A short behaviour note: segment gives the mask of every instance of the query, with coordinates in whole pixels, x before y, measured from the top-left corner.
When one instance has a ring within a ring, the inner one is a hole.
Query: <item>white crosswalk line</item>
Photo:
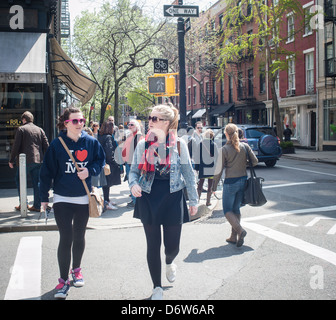
[[[309,254],[324,260],[336,266],[336,253],[305,241],[297,238],[261,225],[253,223],[243,221],[242,222],[243,227],[252,230],[269,238],[303,251]]]
[[[37,300],[41,299],[41,272],[42,250],[42,237],[23,237],[20,241],[14,265],[10,270],[11,276],[6,292],[4,300],[11,300],[32,299]]]

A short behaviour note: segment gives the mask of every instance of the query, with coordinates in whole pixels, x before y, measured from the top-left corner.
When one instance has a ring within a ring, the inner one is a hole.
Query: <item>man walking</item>
[[[28,207],[28,210],[32,211],[39,212],[41,205],[39,193],[39,178],[40,168],[42,164],[44,155],[49,145],[47,138],[44,131],[33,123],[34,117],[32,113],[26,110],[21,116],[22,122],[22,126],[17,130],[9,162],[9,167],[13,169],[15,160],[18,165],[19,155],[22,153],[26,154],[26,163],[27,173],[29,173],[33,184],[34,202],[32,207]],[[17,166],[16,178],[15,179],[19,195],[20,196],[19,167]],[[20,205],[14,208],[20,212]]]

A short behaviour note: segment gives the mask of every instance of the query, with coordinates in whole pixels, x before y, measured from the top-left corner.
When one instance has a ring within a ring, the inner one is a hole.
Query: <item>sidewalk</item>
[[[16,189],[2,189],[0,197],[0,233],[7,232],[41,231],[53,230],[57,230],[56,222],[52,210],[46,223],[44,213],[30,212],[28,211],[26,218],[22,217],[20,212],[14,210],[15,206],[19,205],[19,200]],[[139,227],[142,226],[140,220],[133,218],[133,208],[127,208],[127,204],[131,199],[129,196],[128,182],[123,182],[121,185],[110,187],[110,199],[113,199],[117,204],[118,210],[108,210],[104,212],[100,218],[89,218],[88,229],[102,229],[125,228]],[[205,206],[205,201],[206,193],[202,193],[199,209],[197,215],[192,219],[194,220],[210,213],[216,207],[218,199],[214,198],[212,200],[212,204],[209,208]],[[31,188],[27,192],[29,205],[32,205],[33,199],[33,192]]]
[[[336,151],[317,151],[313,150],[303,149],[296,148],[294,154],[283,154],[282,157],[283,158],[300,160],[325,163],[332,164],[336,165]]]

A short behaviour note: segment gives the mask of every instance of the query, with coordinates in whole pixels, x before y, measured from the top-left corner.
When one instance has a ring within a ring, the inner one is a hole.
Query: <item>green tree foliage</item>
[[[100,120],[104,120],[107,105],[111,104],[114,105],[114,118],[118,119],[118,113],[120,90],[130,85],[130,80],[137,70],[146,66],[153,58],[153,51],[156,44],[157,38],[165,22],[158,23],[154,23],[147,17],[142,14],[142,10],[137,6],[133,6],[129,0],[119,0],[112,3],[106,1],[98,12],[91,13],[87,11],[82,13],[81,17],[76,20],[74,30],[74,34],[73,49],[75,58],[81,62],[90,73],[92,78],[98,83],[98,89],[96,95],[96,99],[100,101]]]

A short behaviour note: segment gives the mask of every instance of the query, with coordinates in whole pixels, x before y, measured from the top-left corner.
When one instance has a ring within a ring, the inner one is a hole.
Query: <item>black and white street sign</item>
[[[185,29],[185,33],[186,32],[190,30],[191,28],[191,21],[189,17],[185,20],[184,25]]]
[[[166,59],[154,59],[154,73],[168,73],[168,60]]]
[[[199,6],[194,6],[176,5],[164,5],[164,16],[169,17],[199,17]]]

